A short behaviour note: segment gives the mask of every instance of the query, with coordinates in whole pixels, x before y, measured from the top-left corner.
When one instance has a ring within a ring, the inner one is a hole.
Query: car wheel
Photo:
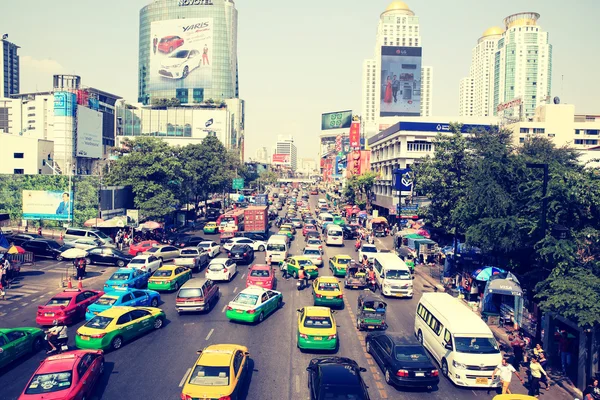
[[[161,266],[162,266],[163,261],[164,261],[162,257],[160,257],[158,258]]]
[[[441,366],[442,372],[445,377],[448,377],[449,372],[448,367],[448,365],[446,359],[443,359],[442,362]]]
[[[117,265],[120,269],[121,268],[125,266],[125,262],[123,260],[119,260],[117,263]]]
[[[296,271],[294,271],[293,276],[294,279],[298,279],[298,272]]]
[[[357,317],[356,326],[359,331],[361,330],[361,327],[359,319]]]
[[[151,307],[157,307],[158,305],[158,300],[157,298],[153,298],[151,302]]]
[[[185,66],[183,70],[182,77],[182,78],[186,78],[187,77],[189,73],[189,69],[188,66]]]
[[[113,350],[117,350],[122,347],[123,341],[123,339],[119,336],[117,336],[112,340],[111,345],[111,349]]]
[[[86,264],[90,265],[92,264],[92,260],[88,257],[86,257],[85,260]]]
[[[56,257],[56,261],[63,261],[64,258],[60,255],[57,255]]]
[[[422,332],[420,329],[417,334],[417,338],[420,344],[423,345],[423,339]]]
[[[371,346],[369,341],[367,341],[366,344],[366,349],[367,353],[371,354]]]
[[[263,322],[264,318],[264,314],[262,311],[259,315],[258,320],[259,323]]]
[[[163,325],[164,320],[160,317],[158,318],[156,318],[153,325],[154,329],[160,329]]]
[[[261,245],[260,247],[259,245],[258,251],[261,252],[265,251],[265,247]]]
[[[277,304],[277,309],[280,309],[283,305],[282,298],[280,297]]]
[[[32,350],[35,354],[36,353],[42,349],[43,345],[43,343],[42,338],[39,337],[35,339],[32,345]]]
[[[388,369],[386,368],[385,370],[384,377],[387,384],[390,385],[392,384],[390,373]]]

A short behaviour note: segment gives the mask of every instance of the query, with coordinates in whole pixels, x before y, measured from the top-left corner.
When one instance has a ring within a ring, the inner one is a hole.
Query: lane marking
[[[241,277],[242,280],[245,276],[245,275],[244,273]]]
[[[295,388],[297,393],[300,393],[300,379],[299,375],[296,375],[295,378]]]
[[[238,287],[235,287],[233,291],[233,293],[236,293],[238,289]]]
[[[7,313],[1,312],[0,313],[0,317],[7,315],[5,314]]]
[[[227,305],[225,305],[222,310],[221,312],[224,313],[226,311]]]
[[[191,368],[188,368],[185,373],[179,384],[179,387],[182,387],[187,377],[190,373],[191,372]]]
[[[12,308],[12,311],[14,311],[18,310],[18,307],[14,307],[16,308]]]
[[[209,340],[214,331],[214,328],[211,328],[210,332],[208,334],[205,339],[207,341]]]
[[[21,306],[24,307],[28,305],[30,303],[22,303]]]

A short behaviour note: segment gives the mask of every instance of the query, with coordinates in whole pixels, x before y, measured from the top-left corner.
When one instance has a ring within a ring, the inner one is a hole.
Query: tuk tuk
[[[371,222],[371,227],[373,231],[375,237],[385,237],[387,234],[388,224],[387,220],[383,217],[376,217],[378,218],[373,218]]]
[[[365,289],[367,286],[366,276],[366,272],[360,272],[360,265],[353,260],[350,264],[346,270],[344,285],[345,285],[345,288],[358,289]]]
[[[388,329],[385,320],[387,304],[378,297],[371,294],[362,294],[358,297],[357,318],[356,326],[358,330],[375,329]]]

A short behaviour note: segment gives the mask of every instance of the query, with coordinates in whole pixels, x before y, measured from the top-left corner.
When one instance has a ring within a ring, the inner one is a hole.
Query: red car
[[[153,240],[145,240],[147,241],[142,241],[138,243],[135,243],[130,246],[129,251],[128,253],[133,256],[135,256],[139,255],[143,253],[155,245],[161,244],[157,241]]]
[[[310,224],[306,224],[303,228],[302,230],[303,236],[306,236],[308,232],[318,232],[318,231],[315,225]]]
[[[94,290],[66,289],[61,293],[58,293],[53,297],[44,305],[39,305],[37,311],[36,322],[38,325],[45,326],[53,325],[53,321],[56,320],[61,324],[67,325],[78,321],[85,318],[85,313],[88,306],[98,300],[104,293],[103,291]]]
[[[104,368],[104,358],[102,350],[74,350],[57,355],[51,356],[42,361],[19,398],[19,400],[31,400],[52,399],[77,400],[91,397],[94,386],[102,375]]]
[[[160,52],[167,54],[171,52],[184,44],[184,39],[178,36],[167,36],[160,39],[157,47]]]
[[[318,195],[318,191],[316,190],[311,190],[310,193],[310,195]]]
[[[276,286],[276,279],[273,268],[266,265],[255,264],[249,269],[246,282],[246,287],[253,286],[258,286],[262,287],[266,289],[274,290]]]

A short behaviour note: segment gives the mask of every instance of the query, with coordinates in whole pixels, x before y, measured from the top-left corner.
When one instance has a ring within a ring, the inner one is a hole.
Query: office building
[[[54,158],[54,142],[47,140],[34,137],[22,136],[5,133],[0,133],[0,158],[2,161],[0,164],[0,174],[53,174],[52,169],[45,162]]]
[[[293,137],[285,138],[281,135],[279,135],[274,149],[273,150],[272,160],[272,164],[278,166],[288,169],[294,172],[297,170],[297,149],[294,143]]]
[[[19,93],[20,87],[20,69],[18,52],[19,46],[18,46],[4,38],[1,40],[0,69],[0,82],[2,85],[2,90],[0,93],[0,97],[4,97],[6,98],[13,94]]]

